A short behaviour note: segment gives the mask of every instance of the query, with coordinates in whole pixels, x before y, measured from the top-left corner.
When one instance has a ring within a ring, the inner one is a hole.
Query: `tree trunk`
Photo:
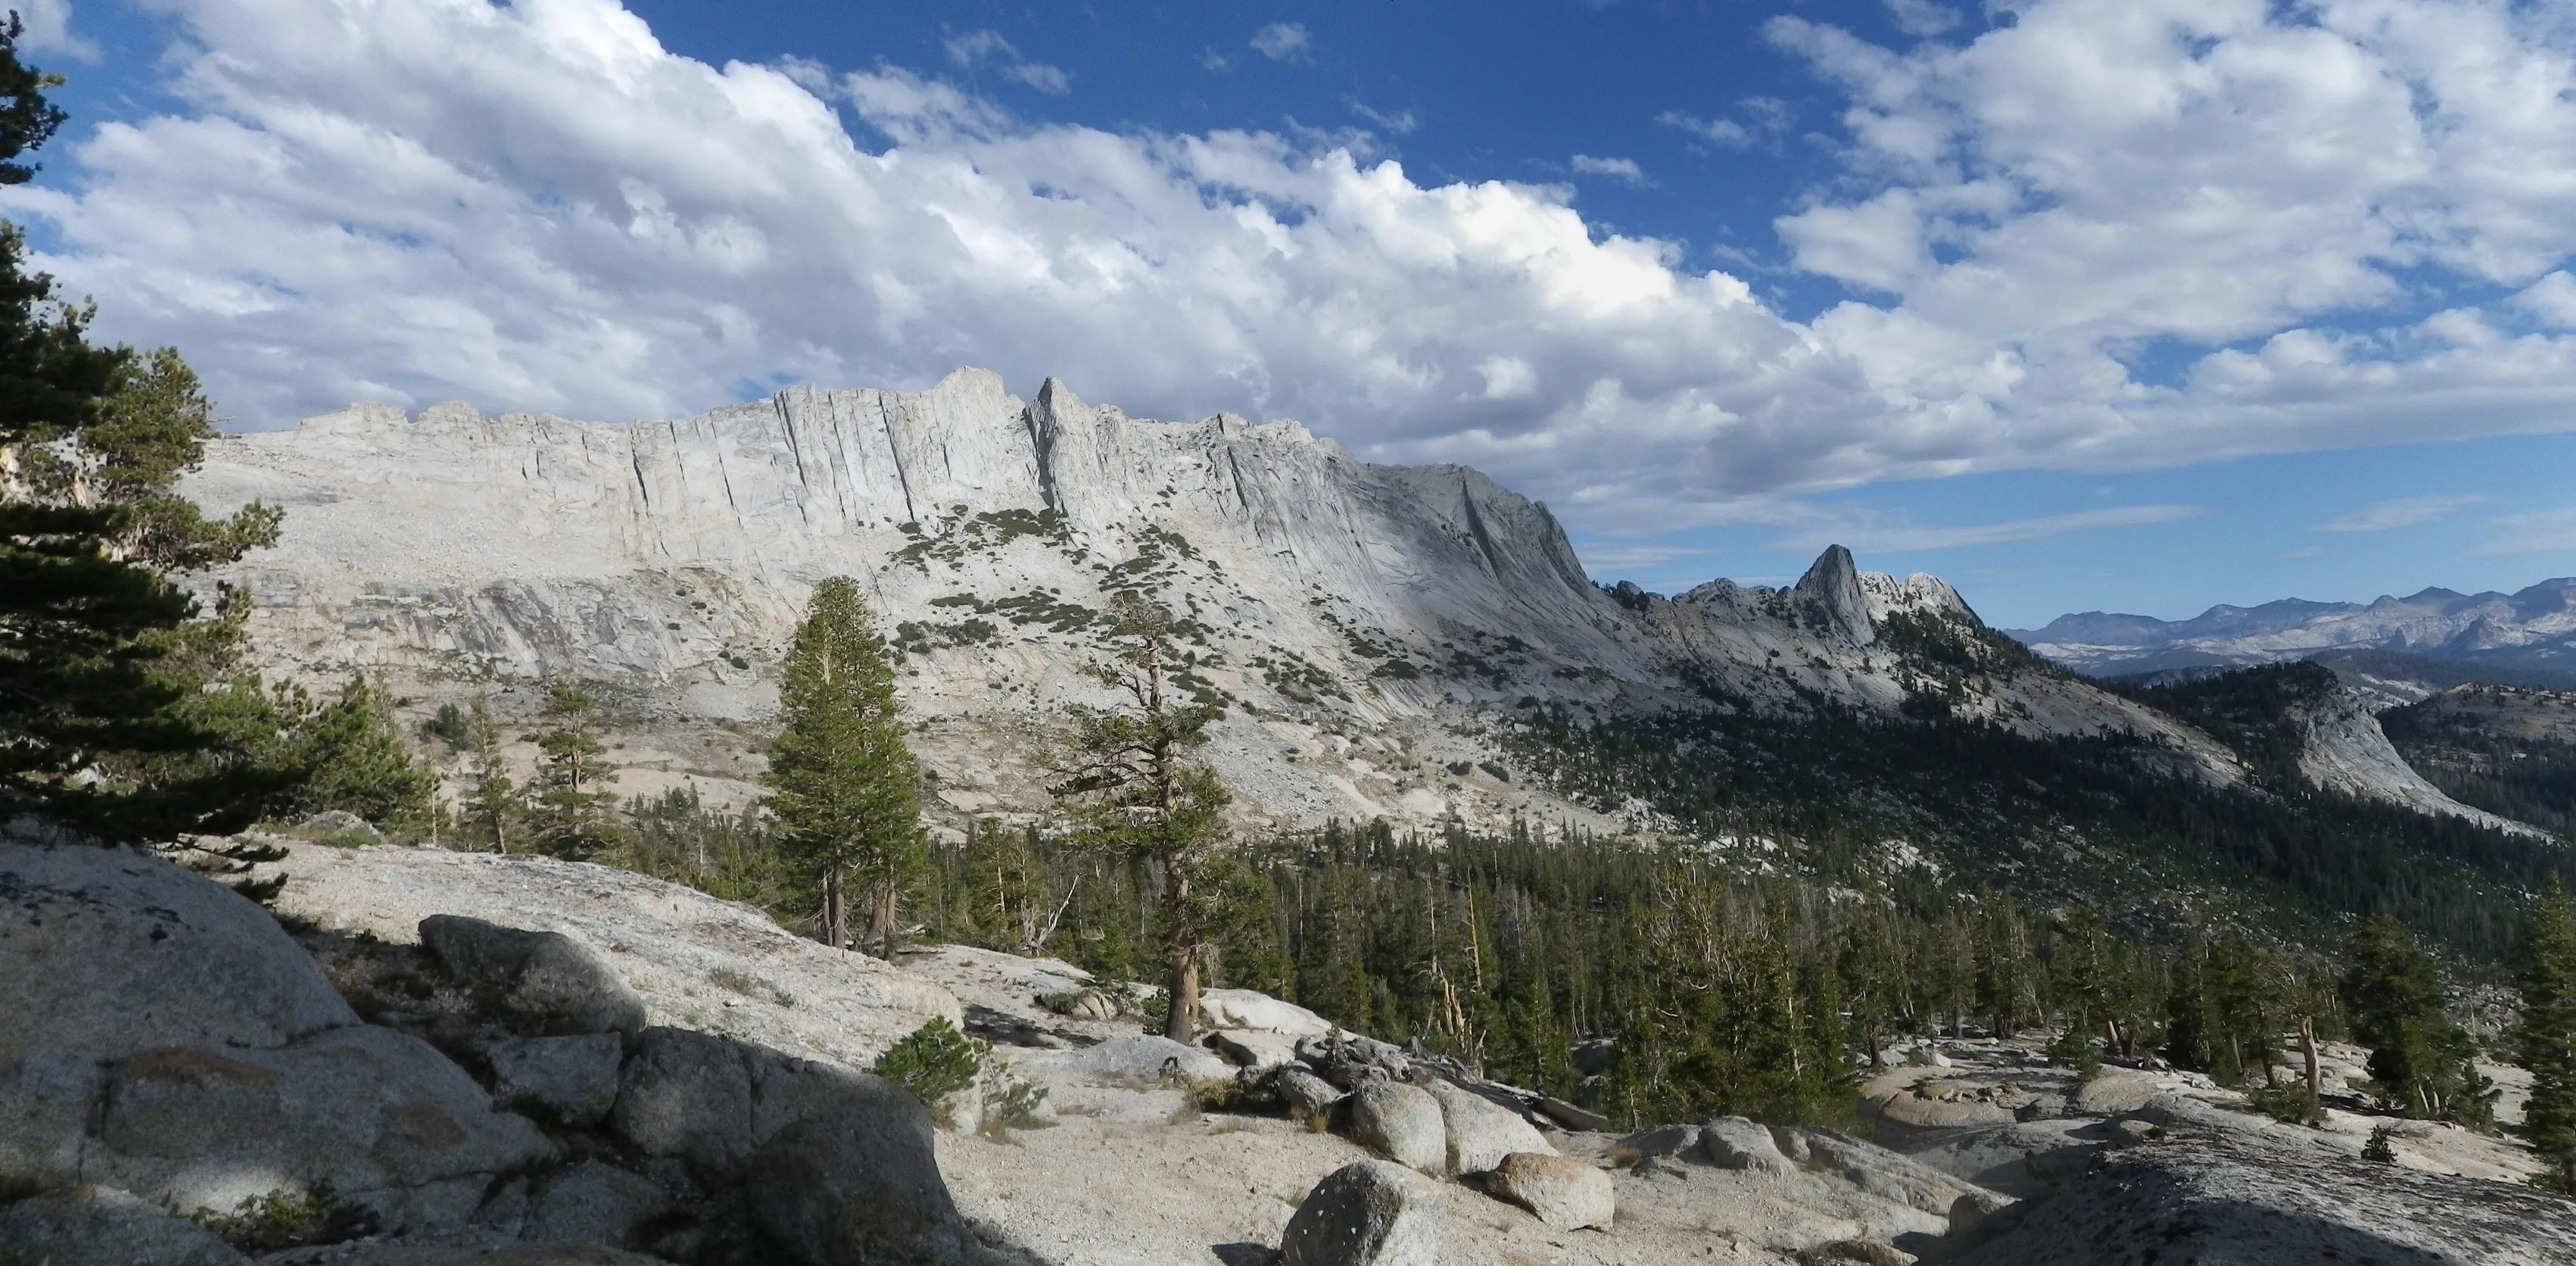
[[[899,893],[893,884],[889,883],[878,887],[872,895],[868,929],[866,940],[878,946],[878,954],[889,962],[894,958],[896,947]]]
[[[1193,1040],[1195,1018],[1199,1002],[1199,978],[1197,946],[1193,943],[1176,943],[1171,950],[1169,985],[1169,1004],[1164,1035],[1172,1040],[1186,1044]]]
[[[823,941],[834,948],[846,948],[848,939],[847,912],[843,892],[843,878],[841,868],[834,866],[825,872],[823,907],[821,912],[819,932]]]
[[[2298,1028],[2304,1061],[2305,1081],[2311,1097],[2321,1096],[2321,1070],[2313,1017],[2300,1016]]]

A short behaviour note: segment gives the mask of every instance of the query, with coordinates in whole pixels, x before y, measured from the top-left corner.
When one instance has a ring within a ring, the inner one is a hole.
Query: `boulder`
[[[935,1015],[963,1025],[962,1007],[946,989],[869,956],[838,950],[788,932],[757,911],[680,885],[605,866],[536,857],[393,847],[334,848],[290,840],[262,838],[287,852],[283,860],[255,867],[252,877],[288,879],[275,904],[280,913],[326,930],[401,945],[416,943],[420,921],[435,914],[463,915],[503,925],[560,932],[599,952],[645,1002],[650,1022],[720,1034],[791,1055],[861,1068]]]
[[[1906,1050],[1906,1063],[1911,1066],[1922,1067],[1947,1068],[1952,1067],[1952,1061],[1938,1048],[1928,1043],[1920,1043]]]
[[[124,1191],[94,1187],[78,1187],[35,1196],[0,1207],[0,1262],[37,1266],[248,1266],[249,1260],[204,1227],[173,1216]]]
[[[326,1186],[342,1201],[370,1212],[387,1230],[460,1222],[470,1216],[494,1176],[550,1160],[556,1150],[528,1119],[494,1110],[487,1095],[464,1072],[425,1043],[387,1028],[337,1028],[273,1051],[175,1046],[145,1051],[111,1065],[83,1171],[169,1208],[230,1210],[249,1198]]]
[[[1382,1161],[1358,1161],[1324,1176],[1308,1193],[1284,1229],[1278,1266],[1436,1266],[1439,1259],[1441,1211],[1440,1194],[1401,1166]]]
[[[1416,1086],[1379,1079],[1365,1080],[1337,1105],[1344,1133],[1355,1142],[1409,1168],[1436,1175],[1443,1172],[1447,1159],[1447,1134],[1440,1103],[1428,1092]]]
[[[1813,1127],[1800,1130],[1810,1160],[1843,1177],[1865,1193],[1938,1216],[1946,1216],[1960,1195],[1984,1190],[1953,1176],[1934,1169],[1911,1158],[1829,1129]]]
[[[1957,1197],[1948,1213],[1948,1235],[1952,1237],[1964,1237],[1972,1233],[1991,1215],[2015,1202],[1999,1194],[1989,1191],[1972,1191]]]
[[[1216,1030],[1208,1033],[1203,1040],[1206,1045],[1235,1066],[1260,1072],[1285,1066],[1295,1061],[1295,1041],[1281,1033],[1259,1030]]]
[[[640,1175],[596,1161],[585,1161],[548,1174],[530,1186],[523,1214],[517,1221],[521,1239],[631,1247],[646,1226],[672,1210],[675,1202],[659,1185]]]
[[[1338,1032],[1298,1039],[1296,1050],[1298,1058],[1329,1082],[1345,1090],[1355,1089],[1364,1080],[1410,1081],[1412,1077],[1412,1059],[1400,1048],[1362,1036]]]
[[[1796,1167],[1779,1149],[1769,1127],[1740,1117],[1717,1117],[1702,1124],[1697,1141],[1700,1152],[1709,1162],[1719,1168],[1774,1173],[1792,1173]]]
[[[1291,1065],[1280,1071],[1275,1082],[1276,1088],[1293,1114],[1310,1117],[1325,1113],[1346,1094],[1300,1066]]]
[[[42,1024],[0,1024],[0,1070],[28,1059],[110,1060],[169,1046],[273,1049],[314,1032],[360,1022],[313,961],[266,911],[227,888],[148,854],[98,847],[0,842],[0,981],[7,981],[9,1015],[45,1018]]]
[[[1609,1118],[1564,1100],[1551,1097],[1541,1097],[1538,1102],[1538,1110],[1553,1123],[1567,1130],[1598,1132],[1607,1132],[1612,1124]]]
[[[1426,1088],[1438,1104],[1444,1124],[1446,1164],[1450,1173],[1459,1175],[1478,1174],[1492,1170],[1507,1155],[1518,1152],[1554,1155],[1557,1150],[1520,1115],[1466,1088],[1437,1079]]]
[[[2178,1134],[2166,1144],[2103,1151],[2092,1165],[2066,1175],[2052,1195],[1994,1215],[1949,1262],[1957,1266],[2083,1266],[2103,1262],[2265,1263],[2269,1266],[2328,1266],[2333,1263],[2467,1263],[2526,1266],[2576,1261],[2576,1204],[2520,1184],[2472,1179],[2366,1162],[2301,1138],[2250,1133]]]
[[[1513,1153],[1503,1158],[1486,1179],[1487,1192],[1522,1207],[1547,1224],[1561,1229],[1608,1228],[1615,1213],[1615,1196],[1608,1175],[1588,1163],[1551,1154]]]
[[[745,1176],[750,1219],[759,1230],[808,1266],[936,1266],[961,1260],[972,1245],[937,1166],[930,1118],[918,1102],[898,1092],[837,1112],[808,1116],[784,1127],[761,1147]]]
[[[513,1022],[524,1031],[543,1036],[637,1032],[645,1026],[646,1005],[602,957],[583,944],[559,932],[522,930],[467,917],[441,914],[420,920],[418,937],[453,978],[473,992],[483,1010]]]
[[[1211,1028],[1260,1031],[1298,1038],[1330,1033],[1335,1026],[1312,1011],[1252,990],[1232,989],[1211,989],[1201,992],[1200,1003],[1202,1022]]]
[[[647,1156],[678,1158],[711,1186],[734,1182],[770,1138],[789,1125],[809,1117],[885,1114],[901,1117],[922,1109],[910,1095],[875,1076],[795,1058],[746,1043],[686,1030],[652,1027],[639,1035],[624,1066],[617,1101],[605,1120],[609,1132]]]
[[[2164,1089],[2154,1078],[2121,1073],[2106,1073],[2085,1081],[2077,1090],[2072,1101],[2072,1109],[2077,1115],[2115,1117],[2141,1110]]]
[[[502,1105],[574,1128],[589,1128],[602,1120],[617,1101],[625,1043],[616,1033],[592,1033],[568,1036],[506,1039],[485,1043],[481,1052],[492,1071],[492,1093]]]
[[[1021,1056],[1011,1063],[1013,1070],[1034,1083],[1060,1082],[1096,1086],[1153,1087],[1200,1081],[1232,1080],[1236,1069],[1209,1051],[1153,1034],[1130,1034],[1074,1050],[1040,1052]]]
[[[1642,1159],[1677,1155],[1697,1145],[1701,1132],[1698,1128],[1682,1125],[1666,1125],[1641,1130],[1622,1137],[1612,1145],[1614,1151],[1632,1153]]]

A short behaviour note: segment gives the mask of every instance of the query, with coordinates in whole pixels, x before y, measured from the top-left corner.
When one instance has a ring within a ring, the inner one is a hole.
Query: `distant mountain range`
[[[2547,678],[2510,684],[2561,684],[2561,678],[2576,682],[2576,578],[2557,578],[2511,593],[2465,594],[2433,587],[2403,598],[2384,596],[2368,604],[2284,599],[2252,607],[2220,605],[2188,620],[2168,621],[2140,615],[2097,612],[2063,615],[2039,630],[2002,630],[2050,660],[2095,677],[2129,676],[2324,657],[2344,653],[2379,651],[2469,667],[2474,679]]]

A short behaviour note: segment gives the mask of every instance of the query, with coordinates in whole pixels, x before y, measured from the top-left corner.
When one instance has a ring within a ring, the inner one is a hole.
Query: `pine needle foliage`
[[[918,767],[906,744],[885,643],[856,581],[836,576],[817,585],[782,667],[779,735],[769,746],[769,768],[763,776],[774,845],[784,863],[817,899],[817,936],[836,947],[854,946],[851,911],[857,898],[870,902],[870,938],[887,958],[894,953],[899,903],[927,867],[927,842],[917,798]]]
[[[209,520],[173,490],[214,435],[210,408],[178,355],[95,345],[87,337],[93,310],[63,297],[50,276],[27,269],[25,239],[15,227],[0,223],[0,820],[32,813],[104,840],[136,842],[241,829],[257,817],[292,775],[259,759],[263,744],[273,751],[276,719],[257,716],[267,696],[253,683],[231,683],[241,605],[222,599],[212,620],[172,575],[225,562],[276,538],[277,514],[256,504],[224,520]],[[63,80],[28,66],[17,55],[21,26],[13,15],[0,26],[0,185],[22,184],[36,169],[20,159],[49,140],[65,115],[44,96]]]
[[[2442,983],[2436,963],[2395,919],[2382,915],[2365,919],[2346,950],[2342,991],[2355,1039],[2372,1049],[2367,1068],[2385,1106],[2403,1115],[2485,1128],[2492,1124],[2495,1089],[2472,1065],[2476,1045],[2445,1013]]]
[[[617,800],[611,788],[618,777],[607,761],[596,718],[598,702],[585,688],[558,682],[550,687],[535,740],[542,756],[534,783],[534,804],[529,825],[531,842],[538,851],[568,860],[592,860],[627,843],[628,831],[615,812]]]
[[[1165,1035],[1177,1041],[1191,1041],[1197,1013],[1202,950],[1215,926],[1229,918],[1229,875],[1221,857],[1229,838],[1225,812],[1231,795],[1195,753],[1208,742],[1207,728],[1223,713],[1221,707],[1184,694],[1176,682],[1183,628],[1170,611],[1124,592],[1109,607],[1112,656],[1089,669],[1119,700],[1118,707],[1075,709],[1052,791],[1072,812],[1082,847],[1149,869],[1159,884],[1157,904],[1168,998]]]
[[[2522,1005],[2510,1035],[2516,1061],[2532,1078],[2523,1129],[2526,1140],[2550,1165],[2549,1186],[2576,1196],[2576,903],[2565,884],[2554,878],[2527,910],[2516,975]]]

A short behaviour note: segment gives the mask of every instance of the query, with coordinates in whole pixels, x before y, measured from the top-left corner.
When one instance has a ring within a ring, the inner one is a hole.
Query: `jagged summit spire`
[[[1829,627],[1855,643],[1866,645],[1874,641],[1874,631],[1852,553],[1845,547],[1835,543],[1827,548],[1796,584],[1795,591],[1819,607]]]

